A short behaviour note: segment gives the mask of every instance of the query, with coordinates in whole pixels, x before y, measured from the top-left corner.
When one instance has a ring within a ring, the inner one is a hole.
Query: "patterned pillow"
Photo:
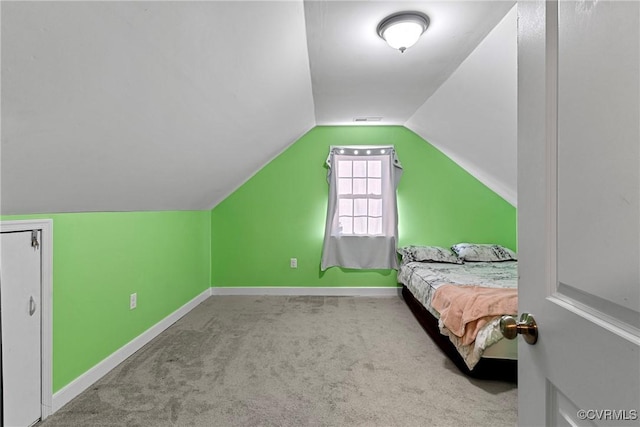
[[[462,260],[448,249],[436,246],[415,246],[411,245],[402,248],[398,248],[397,252],[402,256],[402,262],[405,263],[414,261],[419,262],[436,262],[462,264]]]
[[[461,259],[464,261],[477,262],[497,262],[502,261],[517,260],[517,255],[509,249],[497,244],[484,244],[460,243],[455,245],[451,248],[457,255]]]

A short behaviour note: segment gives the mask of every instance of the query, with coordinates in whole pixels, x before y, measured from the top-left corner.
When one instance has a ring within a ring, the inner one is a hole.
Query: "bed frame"
[[[416,318],[423,328],[431,338],[438,346],[464,374],[472,378],[498,380],[512,382],[517,382],[517,360],[505,359],[481,358],[472,371],[467,367],[462,357],[458,352],[447,336],[442,335],[439,330],[438,321],[412,294],[404,284],[402,287],[402,295],[407,304]]]

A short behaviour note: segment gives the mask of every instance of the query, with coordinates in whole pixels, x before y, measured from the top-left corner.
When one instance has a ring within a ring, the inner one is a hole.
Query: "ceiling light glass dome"
[[[408,48],[414,45],[427,28],[429,24],[429,19],[426,14],[419,12],[400,12],[389,16],[382,20],[378,26],[377,31],[378,35],[388,43],[392,48],[400,50],[403,53]]]

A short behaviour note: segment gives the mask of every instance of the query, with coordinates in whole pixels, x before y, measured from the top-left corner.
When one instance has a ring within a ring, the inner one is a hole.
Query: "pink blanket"
[[[470,345],[475,339],[479,329],[496,316],[517,314],[517,288],[490,288],[471,285],[463,285],[443,284],[435,290],[431,303],[433,307],[440,313],[440,320],[448,330],[462,339],[463,344]]]

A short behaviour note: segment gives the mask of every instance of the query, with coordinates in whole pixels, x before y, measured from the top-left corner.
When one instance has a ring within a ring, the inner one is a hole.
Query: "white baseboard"
[[[211,296],[211,288],[209,288],[156,324],[99,363],[63,388],[54,394],[52,400],[52,413],[54,413],[93,384],[118,365],[133,354],[206,299]]]
[[[279,296],[349,296],[372,297],[388,297],[400,295],[402,287],[211,287],[211,295],[256,295]]]

